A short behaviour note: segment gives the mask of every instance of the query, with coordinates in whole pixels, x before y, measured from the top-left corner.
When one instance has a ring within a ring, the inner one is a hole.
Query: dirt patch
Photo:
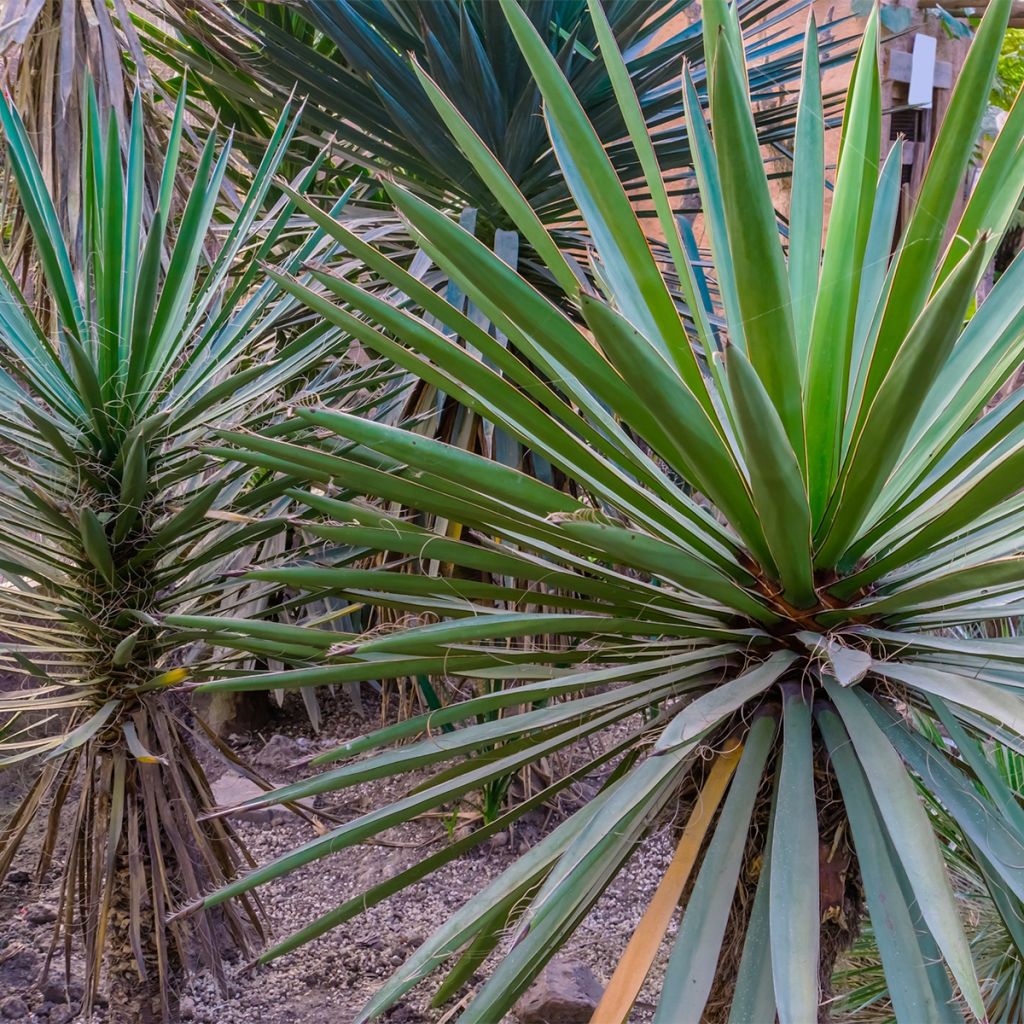
[[[219,993],[208,975],[191,977],[181,994],[183,1017],[205,1024],[315,1024],[350,1021],[381,983],[451,913],[492,880],[544,831],[543,815],[535,815],[511,832],[503,834],[315,941],[265,967],[249,970],[240,961],[228,966],[228,993]],[[260,889],[275,939],[281,939],[347,899],[451,842],[449,822],[425,818],[389,832],[378,842],[339,852]],[[0,891],[0,1012],[4,996],[23,999],[28,1023],[66,1024],[76,1007],[74,990],[68,1002],[56,1002],[54,986],[36,987],[53,925],[31,922],[29,908],[56,899],[50,880],[37,887],[25,873],[14,875]],[[667,825],[645,841],[575,933],[563,955],[587,963],[602,983],[606,983],[672,855],[671,828]],[[321,737],[313,737],[297,702],[286,707],[260,734],[232,737],[232,746],[252,758],[273,734],[292,736],[324,748],[376,725],[358,716],[343,697],[324,702],[326,716]],[[315,835],[308,822],[294,818],[260,825],[241,821],[238,827],[258,863],[263,864]],[[370,783],[319,799],[316,810],[345,819],[378,806],[406,791],[408,781]],[[387,1015],[393,1024],[440,1021],[446,1011],[429,1008],[434,982],[430,978]],[[669,950],[666,944],[638,1001],[632,1020],[643,1022],[651,1018]],[[23,781],[0,777],[0,819],[10,810]],[[301,777],[301,773],[276,766],[274,775],[279,782]],[[593,788],[582,787],[568,796],[569,801],[586,799]],[[25,855],[15,869],[26,873],[33,867]],[[224,767],[210,761],[208,768],[214,776]],[[92,1020],[103,1024],[102,1007]]]

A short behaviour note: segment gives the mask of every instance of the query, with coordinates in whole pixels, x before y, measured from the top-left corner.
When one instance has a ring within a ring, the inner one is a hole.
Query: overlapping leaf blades
[[[205,98],[227,123],[259,133],[251,98],[259,96],[259,107],[283,103],[295,90],[310,99],[303,118],[318,134],[332,135],[355,162],[394,174],[428,196],[479,209],[492,228],[505,226],[507,216],[479,170],[450,136],[416,75],[414,61],[426,68],[547,224],[573,214],[573,199],[556,162],[540,116],[540,97],[531,73],[497,4],[484,0],[441,0],[413,6],[400,0],[306,0],[288,6],[249,1],[233,3],[170,4],[176,37],[149,30],[146,42],[168,67],[196,69],[204,79]],[[678,85],[681,62],[703,63],[701,24],[684,25],[693,0],[617,0],[605,6],[609,28],[625,58],[663,167],[679,172],[691,165],[687,139],[672,126],[682,112]],[[597,37],[583,0],[527,0],[521,5],[575,90],[624,181],[645,189],[633,147],[621,143],[622,120],[603,62],[595,56]],[[745,25],[765,33],[749,50],[758,72],[752,77],[757,98],[768,101],[758,114],[759,133],[766,144],[792,139],[795,108],[774,103],[781,84],[798,78],[803,34],[787,27],[787,18],[801,5],[774,0],[745,0],[739,13]],[[846,39],[841,29],[827,44],[826,61],[847,59]]]
[[[813,195],[803,194],[785,253],[758,149],[735,10],[719,2],[704,5],[711,70],[711,134],[691,97],[687,120],[723,308],[711,308],[665,201],[658,208],[679,281],[691,281],[689,321],[682,320],[608,159],[549,49],[516,2],[502,0],[507,20],[544,96],[546,121],[565,180],[589,225],[600,295],[573,290],[571,306],[555,307],[469,233],[399,186],[388,189],[414,238],[521,354],[517,359],[484,332],[471,335],[479,357],[458,344],[473,326],[438,299],[428,310],[442,328],[385,303],[324,267],[310,284],[278,278],[294,296],[378,353],[430,381],[555,465],[571,483],[567,493],[447,445],[336,411],[302,411],[299,422],[321,437],[317,444],[231,434],[236,458],[308,482],[289,493],[309,506],[322,536],[455,567],[450,580],[356,569],[268,569],[257,576],[439,619],[398,632],[353,636],[345,646],[311,631],[279,635],[309,652],[309,668],[222,680],[211,687],[255,689],[432,672],[528,681],[358,739],[319,760],[349,762],[266,798],[287,799],[452,761],[402,800],[353,820],[208,897],[210,906],[389,827],[586,736],[615,736],[580,772],[625,754],[600,793],[442,926],[375,996],[360,1019],[376,1015],[430,972],[460,953],[442,997],[510,930],[514,940],[460,1020],[497,1020],[579,922],[668,802],[705,776],[697,751],[739,737],[747,746],[712,842],[731,869],[696,881],[669,968],[661,1016],[700,1020],[712,992],[732,976],[705,944],[721,941],[734,885],[761,870],[732,1018],[800,1024],[817,1014],[821,929],[867,903],[900,1020],[984,1018],[983,1000],[939,847],[912,778],[931,789],[982,857],[994,887],[1024,892],[1024,836],[1015,795],[991,788],[984,766],[967,755],[970,737],[1015,737],[1024,729],[1024,648],[1015,640],[985,639],[984,623],[1024,612],[1021,468],[1024,449],[1019,397],[987,408],[1024,347],[1024,260],[1018,259],[966,325],[975,286],[1024,187],[1024,102],[1016,102],[947,247],[947,222],[971,156],[1010,4],[990,4],[957,85],[918,200],[894,249],[890,247],[899,146],[879,172],[877,22],[872,15],[850,87],[830,225],[820,254]],[[638,160],[651,148],[598,2],[589,6]],[[275,638],[272,623],[218,619],[204,627],[226,645]],[[907,706],[964,734],[959,758],[906,723]],[[847,849],[854,866],[838,891],[819,886],[820,851]],[[462,524],[461,538],[442,537],[385,510],[389,502]],[[807,129],[794,156],[808,181],[820,177],[822,133]],[[266,954],[267,960],[359,912],[355,899]],[[375,902],[461,851],[463,843],[370,890]],[[806,59],[801,116],[821,120],[817,60]],[[367,252],[376,271],[404,290],[404,271]],[[341,245],[362,251],[342,227],[326,227]],[[941,629],[981,623],[974,640]],[[775,780],[771,809],[756,795]],[[648,160],[651,194],[664,194]]]
[[[191,111],[201,121],[213,109],[222,123],[238,126],[240,147],[269,134],[272,112],[292,94],[309,97],[293,154],[330,135],[343,162],[320,185],[335,190],[358,165],[387,173],[433,204],[460,209],[460,224],[487,242],[502,260],[551,296],[576,289],[576,276],[589,274],[587,250],[568,176],[560,172],[541,111],[541,95],[508,24],[494,0],[435,0],[421,5],[392,0],[310,0],[288,5],[245,2],[157,5],[143,35],[161,65],[198,77],[204,102]],[[637,97],[637,117],[652,129],[650,155],[641,154],[625,138],[627,128],[617,98],[622,83],[596,54],[600,39],[583,0],[528,0],[520,6],[567,77],[638,209],[647,209],[649,160],[659,161],[674,196],[693,188],[688,136],[677,128],[684,109],[679,74],[688,61],[703,103],[707,92],[700,10],[691,0],[616,0],[605,5],[607,34],[624,54],[622,73]],[[757,35],[750,43],[759,135],[781,165],[795,126],[796,106],[784,91],[798,77],[804,34],[797,13],[807,0],[742,0],[739,17]],[[425,381],[411,388],[403,414],[417,429],[554,483],[558,477],[548,462]],[[835,66],[851,58],[851,37],[841,18],[821,30],[823,65]],[[443,276],[394,223],[394,241],[426,284],[436,289]],[[446,299],[486,330],[486,320],[453,282],[448,282]],[[831,112],[838,97],[825,98]]]

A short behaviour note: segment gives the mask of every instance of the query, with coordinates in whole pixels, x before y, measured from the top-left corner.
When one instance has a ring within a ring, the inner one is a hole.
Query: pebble
[[[29,1008],[23,999],[18,996],[11,996],[0,1002],[0,1015],[6,1019],[11,1020],[24,1020],[29,1015]]]
[[[72,977],[68,982],[62,977],[48,979],[40,989],[42,997],[48,1002],[60,1004],[69,1002],[69,995],[72,1000],[81,1000],[84,994],[84,983],[79,979]]]
[[[265,795],[265,790],[254,782],[234,772],[228,771],[214,782],[211,788],[215,803],[218,807],[232,807],[251,799]],[[238,821],[245,821],[266,826],[281,821],[286,813],[279,807],[271,805],[262,807],[234,811],[230,817]]]
[[[264,796],[267,792],[254,782],[240,774],[230,771],[224,774],[213,783],[211,789],[216,805],[222,807],[233,807],[245,801]],[[265,827],[282,824],[291,820],[294,816],[288,809],[275,805],[239,810],[231,813],[230,817],[238,821],[246,821]],[[307,809],[312,809],[312,800],[305,799],[297,802]]]
[[[603,988],[587,964],[555,956],[547,965],[515,1006],[515,1012],[521,1024],[586,1024],[590,1021],[603,993]]]
[[[25,915],[26,920],[30,923],[40,925],[54,922],[57,918],[57,911],[56,906],[48,903],[38,903],[30,905],[26,908]]]
[[[307,755],[311,749],[310,740],[303,738],[295,738],[279,734],[272,735],[254,757],[253,761],[256,765],[281,770],[287,769],[293,764]]]

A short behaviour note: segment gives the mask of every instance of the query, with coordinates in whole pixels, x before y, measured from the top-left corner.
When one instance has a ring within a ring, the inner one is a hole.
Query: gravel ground
[[[349,1021],[384,979],[453,911],[495,877],[551,823],[535,819],[501,835],[315,941],[265,967],[247,971],[240,964],[229,969],[229,992],[219,994],[209,977],[192,977],[182,994],[183,1018],[222,1024],[314,1024]],[[261,888],[274,937],[280,939],[383,878],[402,870],[450,841],[448,828],[442,819],[419,820],[384,834],[379,842],[343,851]],[[16,873],[0,893],[0,1020],[4,1019],[5,999],[23,999],[24,1021],[64,1024],[74,1018],[59,986],[34,987],[53,925],[44,920],[54,895],[46,885],[37,890],[23,874]],[[601,983],[606,983],[672,855],[671,829],[667,825],[645,841],[579,928],[564,951],[566,957],[588,964]],[[239,822],[239,831],[261,864],[314,836],[310,824],[290,815],[286,820],[263,824]],[[319,805],[317,809],[347,818],[381,804],[404,790],[404,785],[375,782],[344,791],[341,799]],[[392,1010],[387,1019],[395,1024],[441,1021],[452,1008],[429,1009],[432,985],[429,979]],[[343,696],[328,706],[320,747],[366,731],[368,722],[353,714]],[[253,755],[271,733],[309,738],[309,729],[298,713],[288,709],[260,736],[234,738],[242,753]],[[650,1019],[667,957],[665,947],[639,997],[632,1020],[641,1024]],[[278,769],[275,779],[288,782],[299,774]],[[493,959],[481,970],[477,985],[493,965]],[[0,816],[6,810],[0,791]],[[102,1024],[102,1009],[92,1019]]]

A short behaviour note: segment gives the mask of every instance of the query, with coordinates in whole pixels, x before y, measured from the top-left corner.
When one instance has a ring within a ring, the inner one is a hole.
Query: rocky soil
[[[230,966],[228,992],[218,992],[210,977],[192,977],[180,994],[183,1019],[222,1024],[315,1024],[350,1021],[377,987],[445,917],[483,887],[544,832],[561,810],[557,808],[531,817],[420,882],[311,943],[263,968],[248,969],[240,961]],[[51,883],[35,886],[25,858],[0,890],[0,1020],[62,1024],[83,1019],[76,1015],[81,988],[75,982],[65,990],[59,955],[49,980],[40,977],[53,926],[55,891]],[[261,891],[275,938],[282,938],[336,905],[449,843],[457,822],[427,817],[386,833],[377,842],[341,852],[267,885]],[[608,980],[672,854],[671,828],[668,823],[638,850],[575,934],[559,963],[540,981],[532,1003],[547,997],[582,1003],[574,1019],[587,1020],[586,1005]],[[289,765],[299,756],[360,733],[377,724],[355,715],[343,696],[325,706],[327,714],[320,737],[313,736],[297,702],[287,705],[263,731],[231,738],[234,746],[277,782],[301,777]],[[239,822],[239,829],[258,863],[265,863],[315,835],[310,823],[277,809]],[[404,785],[379,782],[356,787],[316,804],[317,813],[349,818],[402,793]],[[392,1010],[387,1019],[395,1024],[443,1021],[458,1018],[459,1001],[436,1010],[429,1007],[432,988],[429,979]],[[663,952],[638,1000],[633,1021],[650,1020],[667,952]],[[12,773],[0,776],[0,821],[13,805],[22,780]],[[565,811],[592,793],[585,785],[567,794]],[[219,796],[240,782],[226,775],[216,789]],[[224,774],[226,767],[210,762],[210,775]],[[522,1017],[531,1019],[529,1003],[520,1008]],[[103,1024],[102,1006],[92,1020]]]

